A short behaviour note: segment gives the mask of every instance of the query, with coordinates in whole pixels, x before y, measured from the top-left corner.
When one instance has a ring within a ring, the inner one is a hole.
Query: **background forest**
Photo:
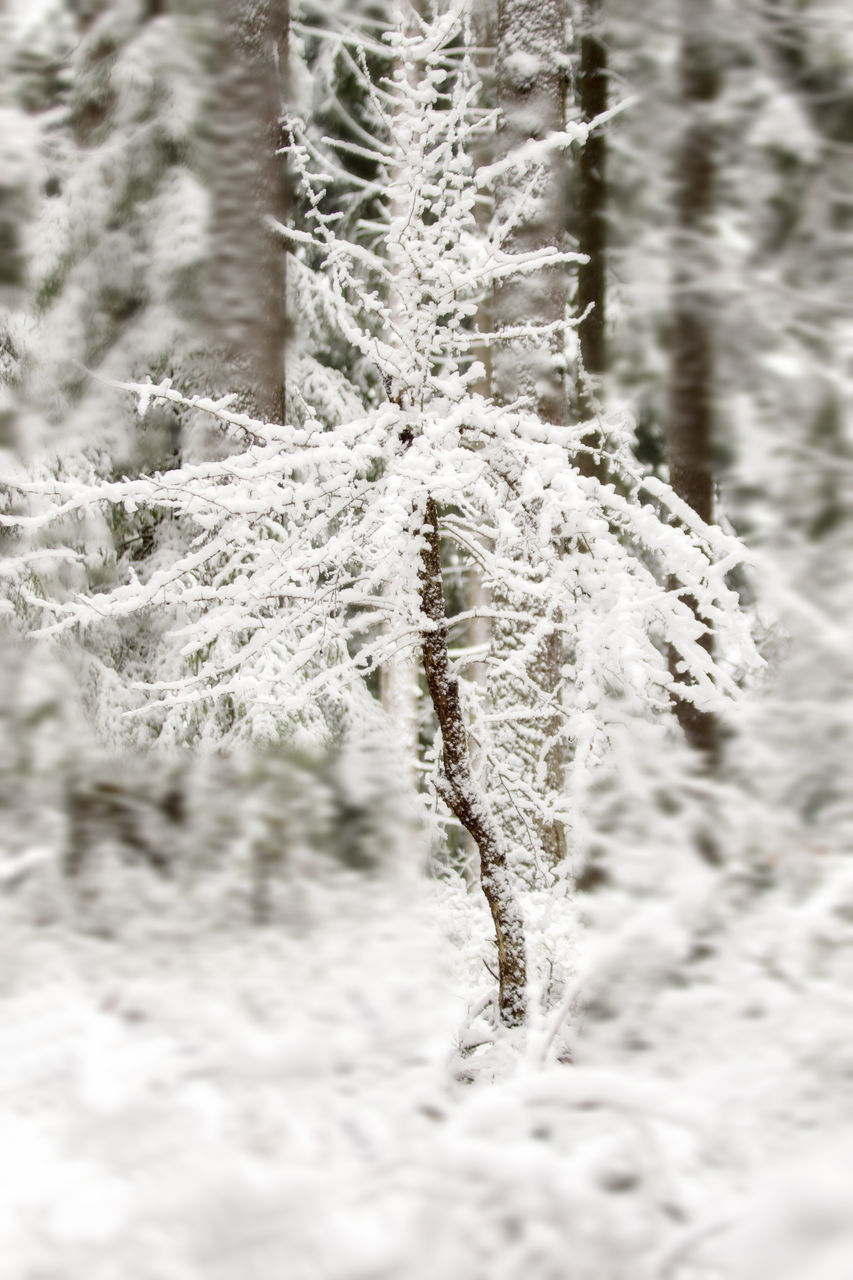
[[[7,0],[0,7],[0,1098],[0,1271],[13,1278],[156,1278],[710,1280],[847,1280],[853,1272],[853,797],[853,20],[847,0],[364,0]]]

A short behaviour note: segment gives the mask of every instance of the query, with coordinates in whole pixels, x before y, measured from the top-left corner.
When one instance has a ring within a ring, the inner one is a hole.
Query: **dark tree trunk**
[[[579,151],[577,169],[577,189],[576,202],[578,250],[589,258],[578,266],[576,307],[580,321],[578,329],[580,356],[577,384],[578,416],[582,420],[592,416],[596,406],[596,396],[607,362],[605,331],[606,309],[607,192],[606,181],[606,137],[600,129],[593,132]],[[586,0],[581,6],[579,64],[577,79],[578,102],[582,120],[589,122],[607,109],[607,52],[600,32],[601,0]],[[584,443],[596,445],[597,433]]]
[[[215,383],[237,393],[244,410],[278,422],[284,417],[284,349],[286,332],[285,255],[281,239],[268,227],[268,217],[283,222],[286,214],[285,159],[275,153],[282,143],[280,123],[288,23],[288,0],[219,0],[219,23],[216,46],[215,90],[210,105],[211,270],[209,307],[215,358],[225,364],[215,374]]]
[[[522,1025],[526,1010],[526,961],[523,922],[508,873],[504,836],[472,772],[467,733],[460,702],[458,681],[452,673],[448,651],[448,626],[443,587],[437,507],[432,497],[426,502],[420,572],[422,612],[431,625],[422,636],[423,664],[430,696],[442,736],[444,774],[441,787],[442,798],[476,843],[480,858],[481,884],[493,918],[498,954],[500,1019],[508,1026]]]
[[[706,0],[681,0],[683,26],[679,73],[685,123],[676,156],[674,182],[675,211],[670,402],[668,432],[670,482],[675,492],[707,523],[713,519],[714,465],[714,344],[712,226],[715,201],[716,145],[714,114],[720,79],[713,33],[713,15]],[[690,701],[676,697],[675,710],[688,741],[713,764],[718,746],[717,722],[712,714],[696,709]],[[709,632],[702,641],[710,651],[713,641]],[[682,683],[688,678],[673,668],[674,677]]]

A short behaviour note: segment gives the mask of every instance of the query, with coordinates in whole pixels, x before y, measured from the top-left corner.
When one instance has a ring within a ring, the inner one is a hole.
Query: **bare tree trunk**
[[[578,248],[589,260],[578,265],[576,308],[580,322],[578,330],[580,358],[577,382],[578,417],[582,420],[592,416],[596,408],[597,393],[607,364],[605,329],[607,223],[606,138],[599,128],[589,135],[578,154],[576,203]],[[600,32],[601,0],[583,0],[580,9],[580,55],[577,82],[578,102],[582,119],[589,122],[607,109],[607,52]],[[592,460],[582,455],[580,464],[593,472]],[[595,432],[583,442],[595,447],[599,434]]]
[[[275,153],[281,144],[280,127],[288,20],[288,0],[218,0],[219,21],[216,57],[215,90],[210,105],[211,271],[209,308],[216,360],[224,360],[225,369],[217,372],[216,382],[239,394],[243,409],[278,422],[284,415],[284,348],[286,332],[285,255],[281,243],[266,224],[270,216],[282,222],[287,214],[284,158]]]
[[[677,153],[675,169],[675,214],[670,405],[668,432],[670,482],[675,492],[707,523],[713,519],[714,459],[714,348],[712,286],[711,222],[715,204],[716,142],[713,114],[719,91],[719,77],[713,33],[713,5],[706,0],[681,0],[682,30],[680,81],[685,123]],[[712,763],[717,753],[718,737],[715,716],[676,696],[674,708],[688,741]],[[673,668],[674,677],[682,683],[688,678]],[[703,642],[710,651],[712,638],[709,632]]]
[[[444,776],[440,793],[450,809],[475,841],[480,855],[481,884],[493,918],[498,952],[500,1018],[508,1026],[522,1025],[526,1010],[526,960],[523,921],[507,869],[505,840],[485,796],[477,785],[472,772],[467,733],[460,702],[458,681],[452,674],[448,652],[448,626],[443,587],[437,507],[432,497],[426,502],[420,572],[422,612],[431,624],[422,637],[423,662],[428,688],[442,736]]]

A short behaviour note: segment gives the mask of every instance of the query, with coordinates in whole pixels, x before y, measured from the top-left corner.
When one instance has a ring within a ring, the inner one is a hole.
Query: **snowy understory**
[[[697,1280],[849,1280],[853,1266],[853,870],[839,863],[810,882],[757,892],[700,870],[678,902],[632,902],[592,893],[573,949],[564,1028],[553,1008],[521,1034],[489,1031],[489,920],[480,896],[447,879],[401,882],[350,874],[292,884],[282,919],[267,927],[219,923],[196,904],[130,913],[113,939],[84,932],[26,891],[3,899],[0,929],[0,1186],[0,1274],[12,1280],[518,1280]],[[544,927],[559,943],[563,921],[557,911]]]

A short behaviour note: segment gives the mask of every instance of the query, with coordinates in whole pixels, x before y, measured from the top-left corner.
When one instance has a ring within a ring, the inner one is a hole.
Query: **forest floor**
[[[848,1280],[853,1273],[853,877],[844,867],[804,892],[774,890],[715,916],[659,903],[591,917],[580,940],[565,1028],[554,1011],[535,1019],[527,1038],[491,1037],[486,1013],[488,922],[478,896],[441,880],[401,884],[363,877],[295,887],[283,921],[264,928],[194,922],[192,912],[138,913],[113,939],[86,934],[57,919],[40,921],[13,896],[0,903],[0,1272],[8,1280],[627,1280]]]

